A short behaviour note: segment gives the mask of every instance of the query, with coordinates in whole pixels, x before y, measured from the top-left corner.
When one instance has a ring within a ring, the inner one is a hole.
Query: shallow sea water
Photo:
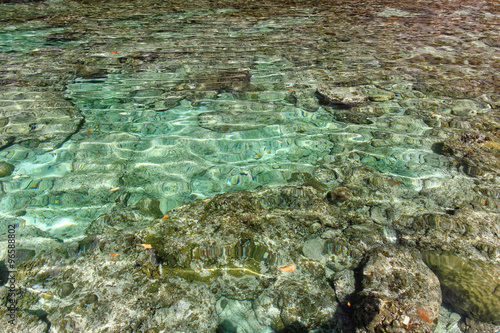
[[[364,205],[343,222],[351,226],[362,218],[383,228],[385,244],[413,247],[420,251],[437,249],[435,244],[425,248],[425,239],[414,240],[408,218],[428,222],[430,214],[452,215],[463,210],[498,225],[499,86],[500,7],[497,1],[390,2],[294,1],[239,2],[83,1],[49,1],[20,3],[0,2],[0,96],[1,140],[0,161],[14,165],[13,173],[1,178],[0,215],[8,223],[39,230],[40,237],[70,244],[83,241],[95,223],[116,210],[117,204],[124,203],[131,210],[160,220],[218,194],[247,191],[255,193],[285,186],[310,186],[322,197],[335,188],[346,187]],[[189,319],[216,321],[219,332],[292,332],[295,326],[286,324],[285,316],[294,317],[305,331],[329,331],[321,320],[314,324],[299,313],[282,314],[278,325],[263,312],[265,300],[248,294],[214,296],[212,314]],[[442,250],[457,252],[493,264],[491,283],[500,283],[496,274],[500,260],[498,234],[485,235],[479,248],[480,231],[460,232],[461,247],[443,246]],[[442,308],[437,321],[425,330],[450,331],[495,331],[464,320],[474,310]],[[321,85],[336,88],[354,87],[366,97],[362,103],[334,103],[317,91]],[[302,238],[315,254],[324,235],[344,229],[316,224]],[[190,316],[189,302],[179,298],[158,317],[166,321]],[[327,275],[345,266],[327,265],[325,245],[322,254],[310,257],[303,248],[302,255],[321,264]],[[56,306],[48,299],[24,308],[51,312]],[[211,269],[235,264],[201,255],[196,260],[210,262]],[[253,246],[241,247],[253,253],[239,256],[268,264],[267,255],[256,255]],[[159,255],[154,263],[170,268],[179,267]],[[44,293],[43,280],[29,286],[31,293]],[[351,325],[329,325],[331,331],[350,331]],[[101,332],[104,327],[91,325],[74,329]],[[30,241],[19,241],[23,249],[38,248]],[[153,323],[129,331],[154,331]],[[489,309],[499,309],[498,290]],[[283,255],[274,266],[296,257]],[[194,331],[180,324],[170,330]],[[222,251],[213,239],[214,252]],[[192,251],[201,244],[192,240]],[[58,331],[54,322],[49,331]],[[192,269],[197,268],[193,254]]]

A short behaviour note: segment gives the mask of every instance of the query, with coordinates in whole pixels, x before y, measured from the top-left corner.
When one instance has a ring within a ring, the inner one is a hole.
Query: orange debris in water
[[[429,317],[429,312],[420,308],[421,307],[417,307],[417,315],[425,322],[431,323],[432,321]]]
[[[351,303],[349,302],[347,302],[347,306],[350,307],[351,305]]]
[[[285,266],[278,267],[278,271],[279,270],[283,272],[290,272],[295,270],[296,269],[296,265],[292,264],[287,264],[289,265],[283,265]]]
[[[112,53],[116,54],[118,52],[116,51],[112,51]]]
[[[150,244],[137,244],[140,246],[144,247],[146,249],[151,249],[152,247],[152,245]]]
[[[111,253],[110,255],[111,257],[115,257],[119,255],[118,253]]]
[[[168,218],[168,214],[166,214],[163,216],[163,220],[164,219]]]

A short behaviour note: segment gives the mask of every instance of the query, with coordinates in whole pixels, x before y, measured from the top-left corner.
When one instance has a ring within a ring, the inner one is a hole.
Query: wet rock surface
[[[500,284],[500,265],[461,257],[453,253],[430,251],[424,253],[424,259],[427,264],[436,274],[440,279],[443,296],[444,301],[448,303],[454,308],[474,319],[481,321],[498,325],[500,322],[500,296],[498,291]]]
[[[359,105],[367,101],[368,96],[362,91],[356,87],[338,87],[332,86],[325,84],[321,84],[323,85],[318,86],[317,91],[322,98],[324,102],[335,104],[340,104],[344,106],[351,107]]]
[[[366,261],[360,269],[362,276],[361,280],[362,290],[355,296],[353,307],[355,322],[362,325],[359,331],[380,332],[398,330],[409,332],[430,332],[434,330],[441,302],[441,293],[439,280],[421,260],[417,251],[396,247],[382,247],[368,253]]]
[[[466,295],[468,302],[462,302],[467,315],[484,320],[496,309],[494,295],[488,297],[486,287],[491,287],[496,276],[486,265],[483,281],[474,278],[480,271],[470,273],[470,279],[461,279],[462,273],[455,271],[455,281],[442,271],[471,265],[450,265],[434,270],[441,280],[421,261],[418,249],[395,245],[389,235],[365,214],[364,205],[374,205],[351,197],[332,203],[325,195],[309,186],[270,188],[262,191],[221,194],[209,199],[199,200],[175,210],[166,218],[156,219],[142,215],[120,203],[107,215],[92,224],[88,231],[89,236],[78,243],[59,243],[57,252],[52,244],[50,251],[33,239],[23,244],[25,248],[36,250],[36,254],[21,264],[17,276],[20,285],[31,293],[25,309],[46,309],[51,325],[62,329],[71,324],[81,330],[96,330],[109,324],[110,315],[102,315],[102,309],[121,317],[112,323],[117,330],[141,319],[141,327],[152,329],[180,329],[195,331],[194,322],[202,321],[204,330],[245,328],[270,332],[295,328],[304,330],[339,328],[371,332],[395,329],[418,332],[430,332],[435,328],[441,299],[441,288],[453,290],[453,296]],[[21,320],[22,325],[33,325],[41,319],[34,316]],[[431,268],[449,260],[426,260]],[[358,192],[349,176],[345,183],[351,183],[349,192]],[[400,239],[413,236],[400,230]],[[423,245],[416,248],[431,250],[434,245]],[[278,269],[291,264],[296,265],[290,270]],[[232,302],[233,313],[226,303]]]
[[[20,293],[15,332],[78,331],[290,332],[327,331],[498,332],[498,293],[499,242],[498,237],[499,178],[498,9],[494,2],[398,2],[368,1],[361,6],[346,1],[248,1],[203,1],[55,1],[0,4],[0,157],[6,165],[0,193],[0,259],[7,257],[7,224],[19,225],[16,282]],[[6,286],[0,287],[0,325],[6,327]],[[440,288],[445,304],[438,310]],[[422,253],[431,273],[422,263],[418,253]]]
[[[0,162],[0,177],[10,176],[15,168],[12,164],[3,162]]]

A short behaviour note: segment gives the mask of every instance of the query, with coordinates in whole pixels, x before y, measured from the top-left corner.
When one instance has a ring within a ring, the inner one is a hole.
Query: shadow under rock
[[[320,326],[321,330],[320,332],[325,333],[354,333],[356,325],[355,326],[351,316],[352,308],[346,304],[339,304],[334,314],[330,320],[326,323]]]
[[[8,281],[9,275],[9,271],[7,266],[6,266],[4,261],[3,261],[1,262],[0,263],[0,286],[1,286],[5,285]]]
[[[278,331],[276,332],[281,333],[307,333],[308,331],[308,330],[304,325],[299,322],[296,322],[289,325]]]

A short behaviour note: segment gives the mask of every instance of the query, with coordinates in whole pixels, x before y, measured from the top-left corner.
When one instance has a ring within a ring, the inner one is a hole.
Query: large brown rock
[[[441,302],[441,293],[438,279],[420,258],[417,251],[401,247],[386,246],[370,251],[363,266],[361,279],[362,289],[355,297],[353,301],[354,314],[354,321],[359,326],[357,332],[390,332],[399,331],[420,333],[433,331],[436,323]]]

